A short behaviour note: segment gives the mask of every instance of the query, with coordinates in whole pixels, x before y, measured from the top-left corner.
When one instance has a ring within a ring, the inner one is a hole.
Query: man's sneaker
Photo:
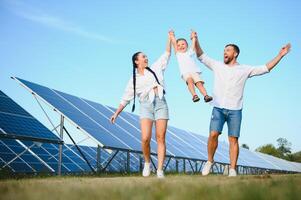
[[[236,170],[235,169],[231,169],[230,167],[229,173],[229,177],[236,177],[237,175]]]
[[[213,99],[211,96],[207,95],[205,97],[204,95],[204,100],[206,103],[212,101]]]
[[[161,178],[159,179],[164,178],[165,178],[163,170],[157,170],[157,178]]]
[[[151,171],[150,167],[150,163],[146,163],[145,161],[143,171],[142,173],[143,177],[147,177],[150,176]]]
[[[209,174],[212,166],[213,164],[213,162],[207,161],[204,166],[202,170],[202,175],[205,176]]]

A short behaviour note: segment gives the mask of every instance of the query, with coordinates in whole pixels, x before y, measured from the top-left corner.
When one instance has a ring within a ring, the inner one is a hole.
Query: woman
[[[165,143],[165,136],[169,117],[168,108],[164,95],[165,95],[164,82],[164,71],[166,68],[170,57],[171,45],[171,35],[174,33],[170,31],[167,44],[166,51],[149,69],[148,65],[148,61],[147,57],[144,53],[140,52],[135,53],[132,57],[133,69],[133,76],[128,83],[120,104],[119,107],[111,118],[113,124],[120,113],[129,104],[132,99],[134,100],[132,111],[133,112],[135,108],[135,100],[136,94],[139,99],[140,105],[140,121],[142,138],[141,136],[142,149],[145,162],[142,175],[145,177],[149,176],[151,171],[150,166],[150,143],[153,124],[155,121],[158,159],[157,176],[159,178],[164,178],[163,165],[165,157],[166,148]]]

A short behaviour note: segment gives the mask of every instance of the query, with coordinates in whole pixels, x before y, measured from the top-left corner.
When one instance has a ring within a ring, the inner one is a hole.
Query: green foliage
[[[281,158],[282,156],[281,152],[279,152],[277,148],[272,144],[268,144],[257,148],[256,151],[266,154]]]
[[[279,138],[277,139],[278,147],[277,149],[273,144],[268,144],[261,146],[256,149],[256,151],[266,154],[274,156],[280,158],[290,161],[295,162],[301,162],[301,151],[300,151],[296,153],[291,153],[291,142],[290,142],[285,138]]]
[[[286,155],[291,153],[291,146],[292,144],[285,138],[279,138],[277,139],[278,145],[278,151],[282,153],[281,154],[285,156]]]

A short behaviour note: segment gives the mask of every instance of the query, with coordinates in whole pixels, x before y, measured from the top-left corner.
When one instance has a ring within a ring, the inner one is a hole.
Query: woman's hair
[[[141,52],[135,52],[137,53],[133,54],[132,58],[133,70],[133,81],[134,97],[134,102],[132,107],[132,111],[133,113],[135,109],[135,105],[136,89],[136,72],[137,64],[134,62],[136,61],[138,56]]]

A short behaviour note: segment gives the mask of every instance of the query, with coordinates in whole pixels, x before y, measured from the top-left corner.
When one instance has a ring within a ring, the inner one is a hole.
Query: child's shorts
[[[185,73],[187,74],[182,75],[182,79],[186,82],[187,85],[187,82],[188,78],[192,78],[194,82],[195,85],[196,83],[201,82],[203,84],[205,83],[201,76],[201,73],[199,72],[191,72],[189,73]]]

